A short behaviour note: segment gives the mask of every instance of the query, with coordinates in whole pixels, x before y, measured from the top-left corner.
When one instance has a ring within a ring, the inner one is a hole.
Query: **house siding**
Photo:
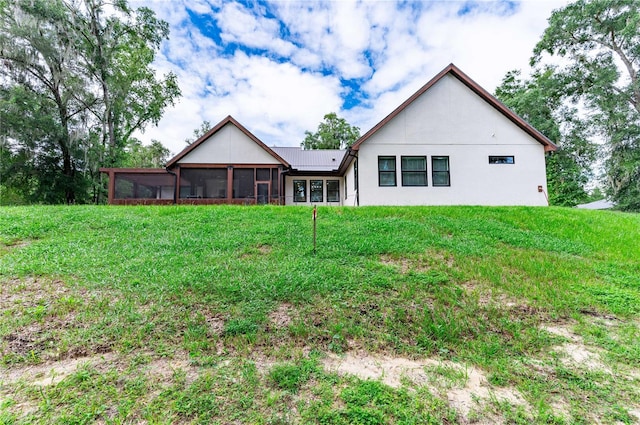
[[[359,205],[547,205],[545,194],[537,190],[540,185],[546,193],[545,155],[544,146],[524,132],[505,116],[451,75],[446,75],[381,128],[360,146],[358,154]],[[402,186],[401,175],[401,156],[427,156],[427,186],[414,187]],[[396,187],[379,187],[378,182],[378,156],[396,156]],[[433,187],[431,156],[449,156],[450,187]],[[488,164],[489,155],[515,156],[515,164]]]
[[[236,126],[230,123],[226,123],[223,127],[178,161],[178,164],[205,164],[209,163],[218,164],[280,164],[280,162],[266,151],[260,147]]]

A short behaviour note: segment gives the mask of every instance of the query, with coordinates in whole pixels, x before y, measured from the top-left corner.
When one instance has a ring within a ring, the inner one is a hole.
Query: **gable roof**
[[[352,145],[351,149],[357,151],[360,145],[368,139],[406,108],[414,101],[427,91],[445,76],[449,73],[461,82],[516,125],[544,146],[545,151],[553,151],[557,150],[557,146],[549,139],[529,124],[474,81],[453,64],[450,64],[445,68],[381,121],[361,137]]]
[[[347,150],[331,150],[327,149],[315,150],[305,150],[299,147],[274,147],[271,149],[288,161],[291,166],[292,170],[303,172],[334,172],[338,170]]]
[[[236,127],[250,139],[285,166],[289,168],[290,164],[279,155],[271,149],[243,126],[230,115],[217,124],[211,129],[174,157],[166,164],[166,168],[170,168],[174,165],[181,159],[191,152],[226,125],[231,124]]]

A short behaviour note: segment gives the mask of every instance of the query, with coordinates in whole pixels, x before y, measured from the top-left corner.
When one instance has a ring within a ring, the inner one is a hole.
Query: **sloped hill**
[[[178,206],[162,207],[39,207],[0,208],[0,423],[633,423],[640,421],[640,215],[554,208],[406,207],[319,208],[316,249],[313,253],[311,209],[291,207]]]

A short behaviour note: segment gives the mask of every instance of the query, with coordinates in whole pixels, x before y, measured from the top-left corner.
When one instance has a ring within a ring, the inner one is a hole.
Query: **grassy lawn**
[[[161,423],[355,424],[490,423],[640,423],[640,215],[555,208],[406,207],[319,208],[317,252],[313,253],[311,209],[292,207],[179,206],[157,207],[34,206],[0,208],[0,424]]]

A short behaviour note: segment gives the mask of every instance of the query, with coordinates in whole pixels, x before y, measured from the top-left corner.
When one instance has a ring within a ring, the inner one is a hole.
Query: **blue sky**
[[[175,154],[185,147],[184,141],[205,119],[214,124],[231,114],[269,146],[298,146],[303,139],[305,130],[315,131],[324,114],[334,111],[365,132],[383,118],[442,69],[452,62],[492,93],[508,70],[526,69],[533,48],[544,30],[551,11],[566,4],[566,0],[482,1],[300,1],[132,0],[130,6],[148,6],[170,24],[170,40],[164,43],[154,65],[159,73],[174,72],[178,77],[183,96],[174,107],[168,109],[157,127],[151,127],[138,136],[144,141],[159,140]]]

